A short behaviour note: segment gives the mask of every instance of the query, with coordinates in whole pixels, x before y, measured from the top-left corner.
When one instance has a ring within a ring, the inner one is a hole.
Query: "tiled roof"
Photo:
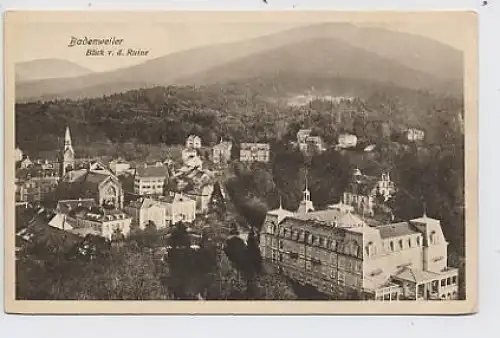
[[[162,202],[171,204],[172,203],[177,203],[184,202],[193,201],[190,197],[185,195],[186,194],[179,193],[175,193],[167,196],[162,196],[159,200]]]
[[[66,214],[70,211],[76,209],[77,207],[81,207],[90,208],[97,206],[97,205],[94,199],[82,199],[78,200],[60,200],[57,205],[57,208],[61,213]]]
[[[241,143],[240,148],[243,150],[248,150],[254,148],[254,147],[260,150],[268,150],[270,149],[270,145],[267,143]]]
[[[129,205],[130,208],[142,209],[149,208],[154,205],[158,202],[150,198],[141,198],[135,201],[132,201]]]
[[[35,217],[32,222],[30,222],[29,226],[23,229],[17,233],[17,235],[28,241],[35,241],[39,238],[44,237],[48,241],[61,247],[68,248],[68,249],[77,244],[81,242],[81,238],[76,235],[57,228],[51,226],[40,217]]]
[[[398,237],[420,233],[414,229],[409,223],[405,222],[401,222],[399,223],[389,224],[376,227],[377,230],[379,230],[380,235],[382,239]]]
[[[136,176],[141,177],[164,177],[168,176],[168,168],[164,166],[154,166],[148,167],[150,166],[146,167],[138,167],[136,170]]]
[[[110,176],[106,174],[89,171],[86,176],[85,179],[86,182],[92,183],[98,185],[105,181]]]
[[[293,218],[306,221],[307,220],[313,220],[321,222],[331,222],[338,219],[341,215],[342,214],[339,210],[328,209],[326,210],[312,211],[312,212],[297,214],[294,215]]]

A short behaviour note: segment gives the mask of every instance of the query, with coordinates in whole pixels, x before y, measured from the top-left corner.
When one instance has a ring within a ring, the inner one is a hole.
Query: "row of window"
[[[392,239],[389,243],[389,247],[390,251],[394,251],[412,248],[414,243],[411,236],[405,240],[401,239],[397,241],[392,241]],[[369,242],[365,247],[365,251],[368,256],[375,254],[374,245],[373,247],[373,242]],[[417,236],[412,238],[415,238],[415,246],[419,247],[420,245],[421,247],[421,237]]]
[[[452,285],[456,285],[457,283],[457,276],[453,276],[445,279],[442,279],[440,283],[442,288],[443,287]]]
[[[165,179],[161,178],[163,179],[136,179],[134,182],[135,185],[138,185],[146,183],[156,183],[163,184],[165,180]]]
[[[323,247],[323,248],[335,250],[337,245],[337,241],[332,239],[313,234],[308,233],[302,230],[298,231],[299,230],[292,230],[285,228],[280,228],[279,236],[284,238],[293,240],[301,242],[306,242],[311,245],[316,246]],[[273,228],[273,234],[276,230],[276,228]]]
[[[352,272],[356,274],[362,272],[362,261],[348,258],[341,256],[337,257],[335,254],[329,259],[322,259],[317,256],[307,257],[305,258],[306,264],[310,264],[313,266],[318,266],[323,265],[327,268],[331,268],[333,264],[335,270],[339,269]],[[276,259],[280,262],[300,261],[298,260],[304,261],[304,257],[296,252],[292,252],[284,253],[273,250],[271,253],[271,257],[274,262]]]
[[[293,269],[281,268],[282,272],[289,276],[293,279],[300,280],[304,281],[314,286],[326,288],[330,287],[332,291],[338,290],[337,287],[345,287],[345,286],[357,289],[362,289],[362,278],[359,276],[339,271],[339,273],[333,272],[330,278],[323,274],[323,278],[307,270],[305,274],[302,272],[297,272]]]
[[[156,185],[158,186],[150,185],[152,186],[148,185],[144,185],[142,186],[138,186],[139,189],[163,189],[163,185]]]

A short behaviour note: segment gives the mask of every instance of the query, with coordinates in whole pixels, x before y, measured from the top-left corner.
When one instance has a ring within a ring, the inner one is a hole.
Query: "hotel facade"
[[[425,216],[408,221],[378,226],[370,226],[349,208],[342,208],[341,204],[329,209],[316,211],[312,208],[301,208],[296,212],[287,211],[281,207],[268,212],[260,235],[260,246],[263,259],[273,264],[283,274],[304,285],[309,285],[334,299],[357,299],[387,301],[402,300],[435,300],[458,299],[458,269],[447,267],[447,243],[441,229],[440,221]],[[301,205],[312,205],[307,188]]]

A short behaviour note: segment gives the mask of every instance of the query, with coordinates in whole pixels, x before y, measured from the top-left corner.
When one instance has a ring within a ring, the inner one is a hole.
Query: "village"
[[[30,224],[36,223],[37,227],[82,239],[92,235],[114,243],[131,236],[135,229],[144,230],[154,228],[159,235],[168,235],[171,228],[178,224],[185,224],[191,239],[190,248],[196,251],[205,235],[225,239],[236,236],[247,242],[249,236],[256,236],[263,261],[294,282],[312,287],[333,299],[347,298],[386,301],[431,299],[433,300],[458,299],[458,269],[448,266],[447,244],[439,221],[426,215],[403,222],[395,222],[389,209],[387,222],[376,220],[375,213],[397,190],[389,172],[381,172],[378,177],[365,175],[359,168],[353,168],[349,183],[340,200],[331,202],[325,209],[316,209],[311,199],[306,170],[303,197],[297,210],[286,210],[279,199],[279,208],[268,210],[261,228],[215,224],[209,220],[214,212],[214,205],[231,203],[224,182],[230,172],[230,164],[236,162],[248,166],[270,163],[273,154],[269,143],[234,143],[224,139],[204,152],[202,139],[196,135],[189,135],[182,148],[180,161],[169,158],[162,158],[152,162],[132,163],[117,157],[106,163],[99,159],[79,158],[74,149],[70,128],[67,126],[59,160],[54,162],[43,159],[30,159],[18,147],[15,152],[16,174],[16,208],[19,215],[25,210],[33,210],[44,217],[35,216],[24,224],[16,219],[17,251],[22,252],[23,243],[33,240]],[[360,143],[355,134],[339,134],[337,145],[328,145],[310,129],[300,129],[291,145],[306,156],[323,152],[328,148],[343,151],[355,150],[367,153],[374,151],[377,145]],[[410,128],[404,134],[407,142],[421,142],[425,136],[424,131]],[[233,217],[226,213],[221,218]]]

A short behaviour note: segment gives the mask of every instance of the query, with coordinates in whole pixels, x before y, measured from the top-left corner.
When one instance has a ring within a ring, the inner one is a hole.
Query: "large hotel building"
[[[458,299],[458,269],[447,267],[447,242],[443,234],[439,220],[424,216],[409,221],[375,226],[368,225],[362,217],[355,214],[352,207],[340,203],[325,210],[315,211],[306,186],[303,199],[296,213],[283,209],[281,205],[278,209],[268,211],[260,236],[260,245],[263,258],[278,268],[281,273],[302,284],[311,286],[335,299],[348,299],[353,296],[357,299],[388,301],[401,300],[439,300]]]

